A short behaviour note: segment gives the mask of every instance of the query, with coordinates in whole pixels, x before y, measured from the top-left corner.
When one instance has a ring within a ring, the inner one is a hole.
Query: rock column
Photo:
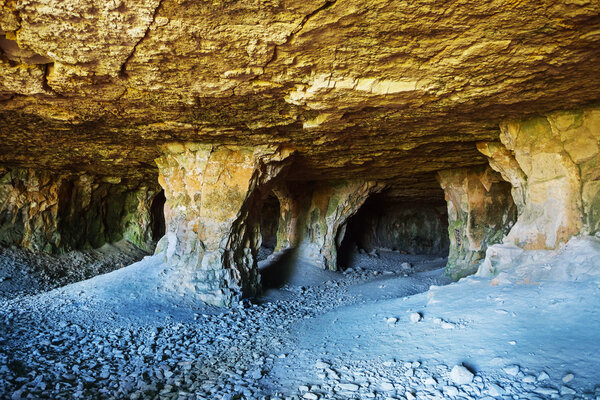
[[[164,251],[166,263],[177,268],[176,284],[191,289],[204,301],[212,305],[227,306],[239,301],[242,297],[255,295],[260,289],[256,260],[260,239],[259,215],[260,203],[287,164],[285,160],[290,154],[263,147],[258,148],[203,145],[193,143],[167,145],[162,156],[157,161],[160,173],[159,182],[165,191],[166,202],[165,207],[166,233],[156,251]]]
[[[284,187],[279,187],[274,191],[278,196],[282,210],[278,234],[278,248],[297,247],[300,257],[326,269],[337,270],[337,250],[344,236],[348,219],[358,211],[370,194],[381,191],[385,186],[373,181],[364,181],[348,181],[303,183],[301,190],[289,183]]]
[[[440,184],[444,190],[448,208],[448,228],[450,243],[447,269],[447,273],[456,279],[475,273],[480,261],[484,258],[487,247],[492,244],[501,242],[504,236],[513,225],[516,217],[516,209],[510,193],[510,185],[502,180],[499,174],[487,167],[468,168],[440,171],[438,175]]]

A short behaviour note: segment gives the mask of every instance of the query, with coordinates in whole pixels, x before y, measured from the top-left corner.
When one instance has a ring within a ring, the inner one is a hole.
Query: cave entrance
[[[152,241],[157,242],[165,235],[166,231],[164,209],[166,198],[163,190],[160,190],[155,196],[152,201],[150,210],[151,214]]]
[[[383,193],[373,195],[367,199],[360,209],[352,216],[340,231],[341,239],[338,243],[337,266],[339,271],[351,268],[373,269],[383,271],[401,269],[406,272],[444,267],[448,256],[449,248],[447,208],[443,198],[426,201],[399,199]]]
[[[280,214],[280,204],[278,199],[273,192],[264,200],[260,215],[260,231],[262,240],[258,255],[258,262],[267,259],[274,251],[277,245],[277,236]]]

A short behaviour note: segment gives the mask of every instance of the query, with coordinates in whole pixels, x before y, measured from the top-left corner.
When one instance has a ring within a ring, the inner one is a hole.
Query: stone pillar
[[[294,186],[290,182],[284,187],[278,187],[275,192],[280,201],[282,212],[278,234],[278,247],[297,247],[300,257],[326,269],[337,270],[337,250],[344,236],[347,222],[350,217],[355,214],[370,194],[381,191],[385,186],[376,182],[375,181],[348,181],[304,183]]]
[[[504,236],[513,224],[516,217],[516,208],[512,200],[510,192],[510,185],[502,180],[499,174],[493,171],[489,167],[467,168],[440,171],[438,175],[440,184],[444,191],[448,209],[448,228],[450,243],[447,269],[447,273],[455,279],[475,273],[480,261],[484,258],[487,247],[492,244],[501,242]]]
[[[239,301],[242,297],[255,295],[260,289],[256,260],[260,239],[259,214],[262,195],[270,190],[273,181],[287,165],[285,159],[290,155],[264,146],[259,148],[205,145],[193,143],[176,143],[165,147],[163,156],[156,160],[160,172],[159,183],[164,188],[166,200],[165,209],[166,233],[156,251],[164,251],[166,264],[176,267],[177,271],[174,284],[193,290],[204,301],[212,305],[227,306]]]
[[[495,142],[480,143],[477,148],[489,158],[490,165],[512,184],[514,197],[518,208],[518,220],[505,239],[505,243],[515,245],[524,249],[556,249],[576,234],[592,234],[600,232],[600,108],[554,113],[547,116],[519,121],[511,121],[501,124],[501,143]]]

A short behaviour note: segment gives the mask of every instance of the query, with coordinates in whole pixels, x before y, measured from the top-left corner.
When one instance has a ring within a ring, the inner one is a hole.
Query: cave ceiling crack
[[[285,42],[279,45],[277,44],[274,45],[272,54],[270,58],[263,66],[263,73],[260,75],[264,74],[269,65],[273,63],[277,59],[278,55],[278,48],[287,44],[293,41],[297,34],[301,32],[306,24],[314,17],[321,12],[330,8],[335,5],[338,0],[327,0],[324,4],[303,17],[300,23],[290,32],[286,38]],[[254,79],[258,78],[257,75]]]
[[[126,68],[128,63],[133,57],[136,51],[138,46],[147,38],[153,25],[154,24],[159,11],[162,5],[163,0],[158,0],[158,3],[152,14],[152,18],[145,31],[143,36],[135,43],[130,53],[127,57],[122,64],[119,72],[119,76],[123,78],[127,77]]]

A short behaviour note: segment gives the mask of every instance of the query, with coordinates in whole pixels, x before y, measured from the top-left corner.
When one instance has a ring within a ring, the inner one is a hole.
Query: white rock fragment
[[[305,385],[300,385],[302,386],[299,386],[298,390],[301,392],[307,392],[309,391],[309,387]]]
[[[450,397],[452,397],[457,396],[459,392],[457,388],[453,386],[444,386],[443,389],[444,394]]]
[[[566,375],[562,378],[562,382],[564,383],[567,383],[571,381],[574,377],[575,376],[571,373],[570,373]]]
[[[495,397],[501,396],[505,394],[505,390],[501,387],[498,385],[494,383],[490,383],[488,386],[488,392],[490,396]]]
[[[319,396],[318,395],[311,392],[308,392],[303,395],[304,400],[305,399],[310,400],[318,400],[319,398]]]
[[[453,382],[458,385],[462,385],[467,384],[473,382],[474,374],[462,365],[455,365],[452,369],[450,373],[450,377]]]
[[[330,368],[330,364],[321,360],[317,360],[315,364],[315,367],[319,369],[323,369]]]
[[[398,319],[399,318],[392,317],[388,317],[386,321],[388,325],[395,325],[397,323]]]
[[[524,377],[523,376],[522,382],[527,383],[532,383],[536,381],[538,379],[534,376],[532,375],[528,375]]]
[[[350,383],[341,383],[338,385],[341,390],[354,392],[358,390],[359,388],[360,387],[356,384]]]
[[[505,373],[512,376],[516,376],[519,372],[520,371],[520,367],[517,365],[510,365],[503,368],[503,369]]]
[[[538,375],[537,380],[538,381],[543,381],[549,379],[549,375],[545,372],[542,372]]]
[[[415,312],[410,314],[410,322],[412,323],[416,323],[422,320],[422,314],[418,312]]]
[[[563,395],[573,395],[577,393],[576,391],[569,387],[563,385],[560,390],[560,394]]]
[[[395,389],[394,385],[391,382],[385,381],[383,382],[382,382],[380,386],[383,391],[391,391]]]
[[[406,399],[409,400],[415,400],[416,398],[416,397],[412,392],[406,391],[405,394]]]

